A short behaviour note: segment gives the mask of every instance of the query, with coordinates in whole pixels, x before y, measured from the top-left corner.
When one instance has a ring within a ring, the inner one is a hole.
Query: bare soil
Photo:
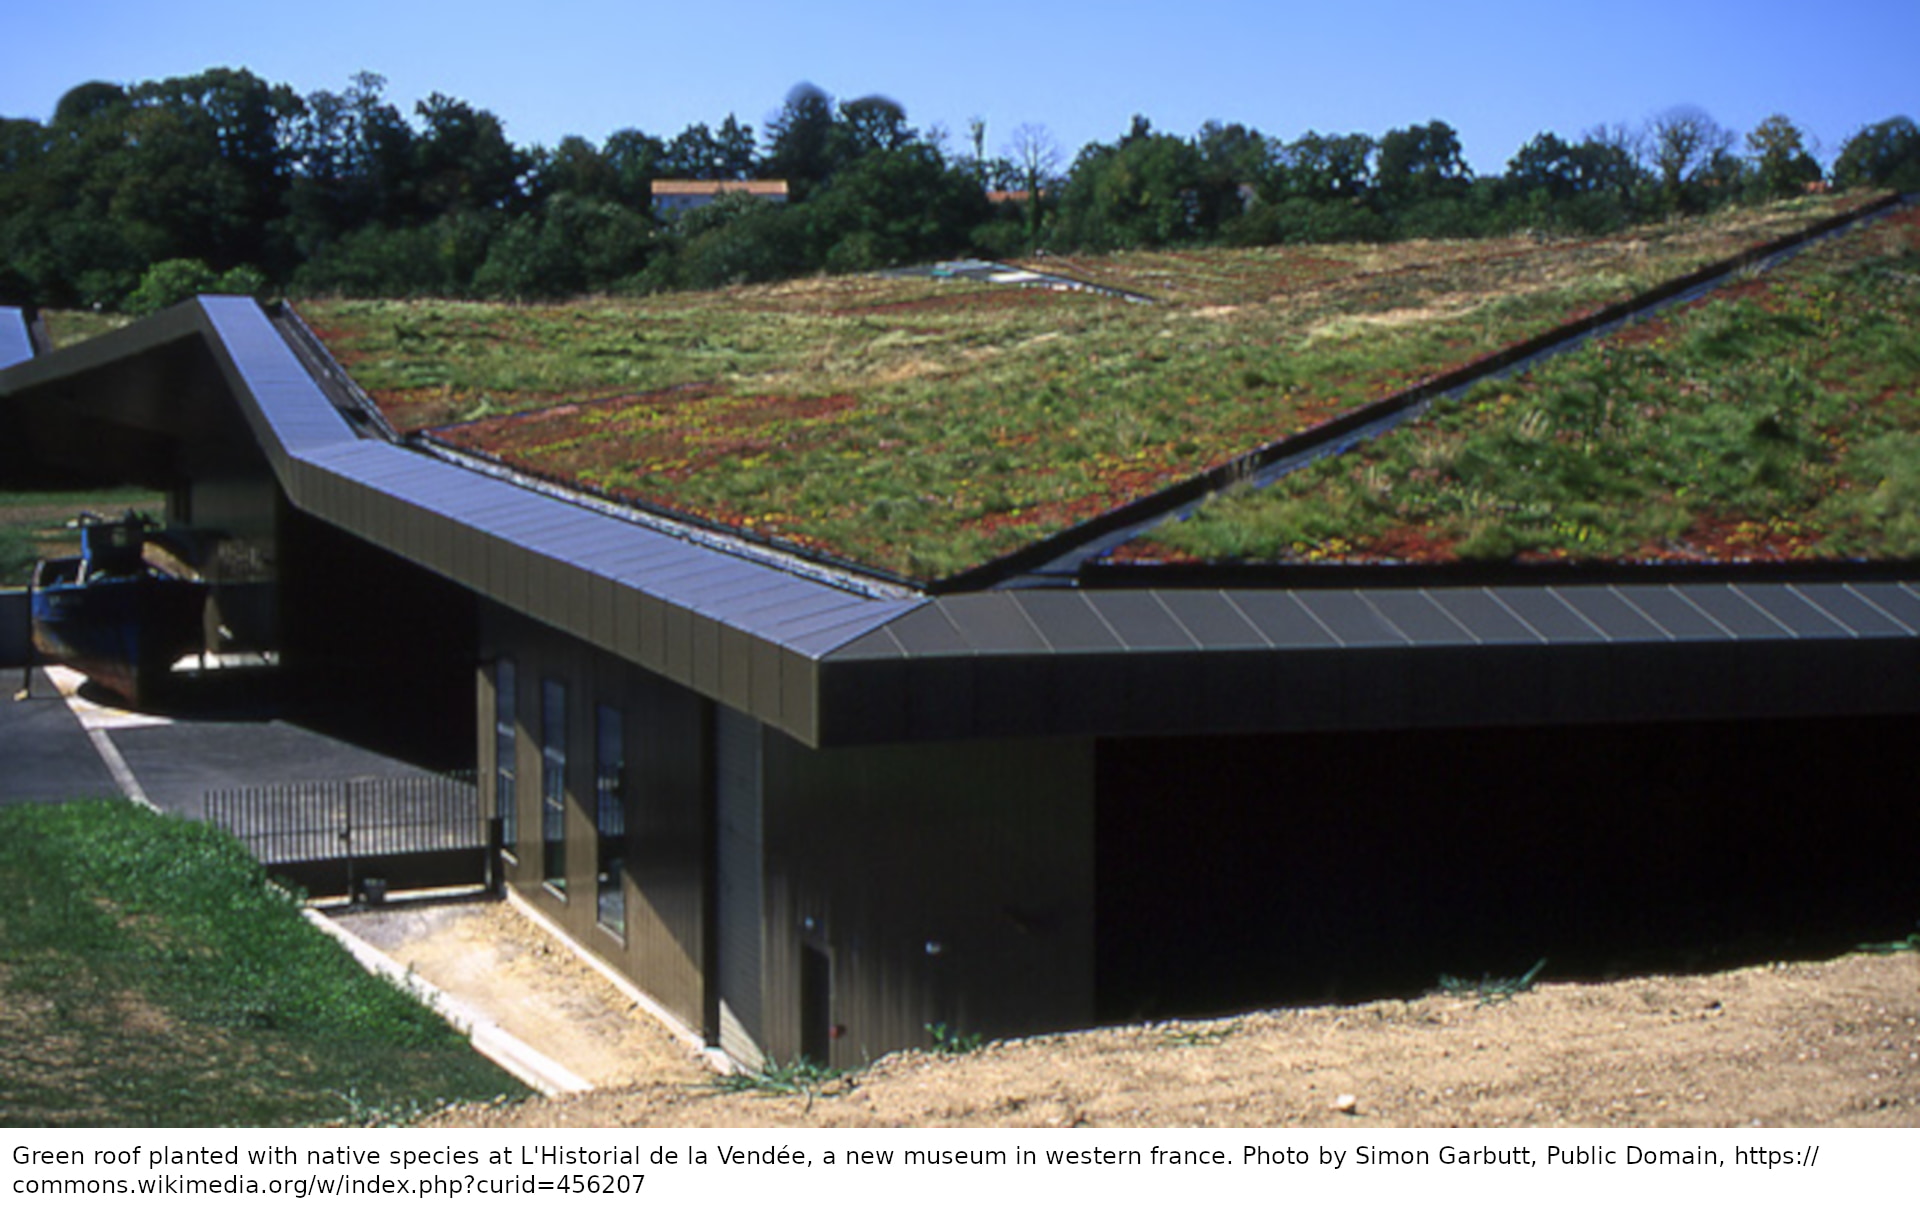
[[[1785,962],[1710,975],[1638,977],[1603,983],[1544,983],[1504,1000],[1444,994],[1354,1006],[1275,1010],[1222,1019],[1147,1024],[1001,1042],[964,1055],[898,1054],[809,1093],[730,1092],[717,1088],[695,1053],[566,949],[505,907],[439,917],[436,925],[385,936],[390,951],[430,979],[480,978],[507,1013],[502,1023],[602,1086],[583,1094],[443,1112],[430,1125],[453,1127],[1072,1126],[1694,1127],[1920,1125],[1920,953],[1856,954],[1823,962]]]

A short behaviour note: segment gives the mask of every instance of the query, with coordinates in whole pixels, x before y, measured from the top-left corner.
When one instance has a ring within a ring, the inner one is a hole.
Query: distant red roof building
[[[1027,203],[1031,196],[1031,192],[1024,190],[987,190],[986,196],[989,203],[996,205],[1010,204],[1023,205]]]
[[[710,181],[686,180],[655,180],[651,188],[653,207],[660,213],[671,213],[707,206],[723,194],[742,193],[774,203],[787,203],[789,192],[786,180],[732,180]]]

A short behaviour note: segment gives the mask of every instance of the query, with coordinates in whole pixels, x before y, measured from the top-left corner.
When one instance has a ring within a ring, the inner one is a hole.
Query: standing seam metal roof
[[[1920,639],[1920,584],[1886,581],[1844,584],[1594,585],[1440,589],[1129,591],[1124,602],[1110,591],[1025,590],[944,596],[833,652],[834,661],[891,657],[974,657],[1013,653],[1067,654],[1092,651],[1130,653],[1305,648],[1338,650],[1425,647],[1487,648],[1696,642],[1843,641],[1865,638]]]

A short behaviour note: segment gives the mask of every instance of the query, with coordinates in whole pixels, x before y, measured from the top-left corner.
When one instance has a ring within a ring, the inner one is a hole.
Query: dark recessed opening
[[[1098,980],[1103,1019],[1210,1012],[1264,1004],[1366,999],[1432,990],[1440,975],[1515,977],[1544,956],[1549,979],[1715,968],[1785,957],[1819,957],[1912,931],[1920,911],[1920,819],[1915,816],[1915,720],[1884,719],[1108,741],[1100,749]]]

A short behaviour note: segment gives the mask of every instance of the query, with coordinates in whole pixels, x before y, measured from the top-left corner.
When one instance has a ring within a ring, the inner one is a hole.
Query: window
[[[625,907],[623,881],[625,838],[625,785],[623,717],[619,709],[601,705],[597,710],[595,755],[597,919],[602,926],[622,934],[625,928]]]
[[[502,658],[495,663],[495,747],[496,753],[494,814],[500,820],[502,849],[510,854],[517,850],[516,757],[517,690],[514,661]]]
[[[541,781],[542,803],[542,842],[543,878],[550,887],[563,892],[566,887],[565,833],[566,765],[566,689],[564,683],[546,679],[542,685],[542,770]]]

